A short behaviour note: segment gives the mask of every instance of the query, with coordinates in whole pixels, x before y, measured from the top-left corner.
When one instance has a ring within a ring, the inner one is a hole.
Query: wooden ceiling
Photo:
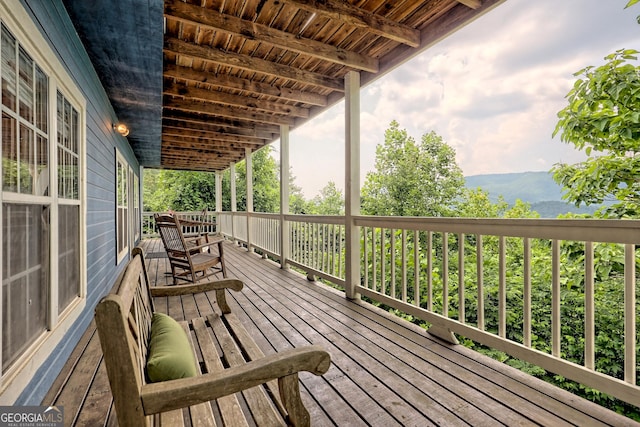
[[[244,158],[246,147],[254,151],[279,138],[281,124],[294,129],[344,98],[344,77],[351,70],[359,71],[364,86],[503,1],[499,0],[200,0],[164,0],[163,66],[160,164],[143,166],[208,171],[221,170]],[[131,141],[134,146],[146,143],[135,138],[135,127],[132,123]],[[66,0],[67,7],[74,7],[73,3],[91,3]]]

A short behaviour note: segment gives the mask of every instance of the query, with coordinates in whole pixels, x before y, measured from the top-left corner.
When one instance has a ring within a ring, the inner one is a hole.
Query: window
[[[128,166],[125,160],[118,151],[116,154],[116,180],[117,202],[117,255],[118,262],[124,258],[128,252],[129,236],[129,209],[128,211],[129,202],[128,180],[129,180]]]
[[[56,68],[44,59],[52,56],[32,56],[26,36],[21,40],[2,22],[0,37],[1,114],[2,147],[1,182],[2,261],[1,326],[2,355],[0,375],[4,376],[18,370],[19,361],[34,356],[33,344],[47,336],[67,313],[74,312],[83,296],[83,267],[84,263],[82,176],[83,152],[82,127],[83,119],[81,97],[74,86],[70,86],[68,77],[57,74]]]

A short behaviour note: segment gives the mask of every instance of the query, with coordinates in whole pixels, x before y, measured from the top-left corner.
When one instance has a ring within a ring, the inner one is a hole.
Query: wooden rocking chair
[[[166,214],[154,214],[155,221],[169,259],[174,284],[178,284],[179,279],[193,284],[221,272],[224,278],[227,277],[223,254],[223,238],[219,236],[204,235],[188,239],[184,237],[178,216]],[[213,246],[217,246],[218,253],[209,252]]]

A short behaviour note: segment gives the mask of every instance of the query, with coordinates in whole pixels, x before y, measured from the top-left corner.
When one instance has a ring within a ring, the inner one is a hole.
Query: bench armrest
[[[194,377],[143,385],[141,390],[144,412],[148,415],[185,407],[212,400],[263,384],[275,379],[282,380],[293,375],[297,386],[297,373],[303,371],[319,375],[325,374],[330,366],[330,356],[322,347],[313,345],[292,349],[269,355],[247,363],[241,366],[231,367],[218,372],[205,374]],[[287,406],[287,402],[282,402]]]
[[[204,282],[193,284],[166,286],[154,286],[149,288],[152,296],[157,297],[172,296],[176,296],[206,292],[214,290],[219,290],[230,289],[238,292],[241,291],[244,285],[243,282],[237,279],[223,279],[208,282]]]
[[[231,309],[227,303],[226,298],[225,289],[230,289],[237,292],[241,291],[244,285],[243,282],[237,279],[222,279],[214,281],[183,285],[161,286],[150,287],[150,292],[152,297],[158,297],[177,296],[212,291],[216,291],[216,301],[222,313],[230,313]]]

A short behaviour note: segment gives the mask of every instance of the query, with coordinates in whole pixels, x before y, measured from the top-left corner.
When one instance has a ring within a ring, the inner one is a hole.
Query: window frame
[[[118,265],[127,257],[130,250],[131,221],[130,204],[130,166],[122,153],[116,147],[115,178],[115,183],[116,205],[115,213],[116,217],[116,259]],[[122,220],[127,222],[123,224]]]
[[[46,205],[50,207],[49,226],[49,272],[46,330],[35,339],[16,359],[4,373],[0,365],[0,404],[12,404],[36,374],[36,367],[41,366],[51,354],[52,349],[62,342],[74,322],[79,318],[86,306],[87,284],[86,231],[86,99],[42,34],[22,5],[11,0],[0,0],[0,20],[15,39],[19,48],[24,50],[48,79],[47,110],[48,164],[49,187],[47,195],[24,194],[6,191],[0,187],[0,203],[5,204],[17,204]],[[79,294],[61,311],[58,307],[58,220],[58,207],[64,205],[77,205],[79,210],[78,232],[79,240]],[[58,164],[57,151],[57,92],[61,93],[78,113],[78,162],[77,171],[78,187],[77,200],[58,197],[57,174],[54,170]],[[2,320],[2,293],[0,293],[0,323]],[[0,208],[0,222],[4,223],[3,212]],[[0,257],[4,249],[0,245]],[[0,163],[0,176],[2,176],[2,167]],[[19,108],[15,112],[19,117]],[[40,112],[33,110],[36,116]],[[0,264],[0,276],[3,271]],[[3,112],[8,109],[1,107]]]

